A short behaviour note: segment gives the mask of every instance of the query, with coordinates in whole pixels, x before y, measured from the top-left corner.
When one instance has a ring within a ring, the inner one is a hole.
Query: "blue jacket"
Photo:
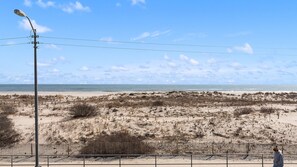
[[[283,167],[284,165],[283,160],[283,156],[281,152],[279,151],[275,152],[274,151],[274,156],[273,167]]]

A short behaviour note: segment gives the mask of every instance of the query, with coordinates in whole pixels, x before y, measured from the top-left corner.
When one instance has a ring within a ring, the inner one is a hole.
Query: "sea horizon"
[[[158,91],[217,91],[245,91],[249,92],[249,91],[253,92],[258,91],[276,91],[280,92],[281,91],[297,91],[297,85],[267,84],[38,84],[38,91],[45,92],[135,92]],[[23,92],[34,91],[34,84],[0,84],[0,92]]]

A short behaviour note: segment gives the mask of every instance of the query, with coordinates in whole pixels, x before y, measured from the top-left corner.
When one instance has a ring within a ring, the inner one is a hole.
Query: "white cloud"
[[[134,5],[141,4],[145,4],[145,0],[131,0],[131,4]]]
[[[128,71],[129,69],[123,66],[112,66],[111,69],[113,71],[122,72],[120,71],[124,72],[122,71]]]
[[[60,55],[59,60],[60,60],[64,61],[65,59],[65,57],[61,56]]]
[[[224,36],[231,38],[236,37],[238,37],[247,36],[251,34],[253,34],[249,31],[243,31],[239,32],[231,33]]]
[[[183,55],[185,54],[181,54],[180,57],[181,60],[186,62],[192,65],[197,65],[200,63],[198,61],[192,58],[188,58],[190,57]]]
[[[108,43],[113,42],[113,38],[111,37],[104,37],[99,39],[101,40],[99,41],[108,42],[110,42]]]
[[[198,61],[194,59],[190,59],[189,63],[190,61],[190,64],[194,65],[198,65],[200,63]]]
[[[56,57],[51,60],[51,64],[54,64],[65,61],[66,60],[65,57],[61,56],[60,57]]]
[[[24,0],[24,5],[28,7],[31,7],[32,5],[32,4],[31,0]]]
[[[217,63],[217,60],[213,58],[209,59],[207,61],[208,64],[213,64]]]
[[[141,65],[140,64],[139,69],[149,69],[151,67],[146,65],[145,65]]]
[[[168,65],[171,67],[177,67],[177,64],[173,62],[168,62]]]
[[[57,73],[61,71],[55,68],[51,71],[55,73]]]
[[[36,2],[38,6],[42,7],[43,8],[51,7],[55,7],[55,2],[51,1],[47,1],[45,2],[42,0],[37,0],[37,2]]]
[[[60,50],[61,48],[60,49],[57,45],[53,44],[47,44],[46,43],[45,48],[51,49]]]
[[[180,58],[181,60],[186,61],[190,59],[186,56],[182,54],[181,53]]]
[[[150,33],[149,32],[145,32],[140,35],[132,39],[134,40],[138,40],[150,37]]]
[[[74,13],[72,12],[77,11],[90,12],[90,7],[82,5],[79,1],[74,2],[76,3],[69,3],[69,4],[62,7],[60,8],[65,12],[70,13]]]
[[[36,20],[31,20],[33,26],[37,31],[39,33],[43,33],[51,31],[51,29],[45,26],[39,25],[34,21]],[[32,30],[30,24],[27,19],[23,19],[19,24],[20,24],[20,26],[26,30]]]
[[[169,56],[166,54],[164,56],[165,61],[166,60],[170,60]]]
[[[233,49],[229,48],[227,48],[227,52],[230,53],[234,52],[233,51]]]
[[[82,66],[80,69],[80,71],[89,71],[89,68],[86,66]]]
[[[243,68],[243,67],[240,63],[236,62],[234,62],[229,65],[229,66],[234,69],[237,70],[239,70]]]
[[[242,46],[236,46],[232,48],[227,48],[227,52],[230,53],[235,52],[233,51],[242,52],[248,54],[253,54],[253,52],[254,54],[253,49],[250,44],[246,43]]]
[[[148,38],[154,38],[158,37],[162,35],[168,34],[170,31],[171,30],[168,30],[164,31],[160,31],[148,32],[144,32],[138,36],[131,39],[134,40],[142,40]]]
[[[38,62],[37,65],[39,67],[48,67],[52,65],[48,63],[44,63]]]
[[[65,12],[70,13],[72,13],[76,11],[88,12],[91,11],[90,8],[91,7],[85,6],[81,3],[79,1],[75,1],[74,3],[71,2],[67,4],[57,4],[57,3],[53,1],[37,0],[36,3],[39,6],[43,8],[47,8],[50,7],[58,9],[60,9]],[[25,0],[25,4],[26,2],[27,1],[32,1],[30,0]]]
[[[247,43],[243,46],[239,47],[235,47],[235,50],[241,51],[248,54],[253,54],[253,48]]]

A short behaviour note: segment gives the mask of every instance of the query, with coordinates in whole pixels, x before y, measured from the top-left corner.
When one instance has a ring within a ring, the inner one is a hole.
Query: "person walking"
[[[274,154],[273,167],[282,167],[284,166],[283,157],[282,153],[281,152],[278,148],[277,146],[273,148]]]

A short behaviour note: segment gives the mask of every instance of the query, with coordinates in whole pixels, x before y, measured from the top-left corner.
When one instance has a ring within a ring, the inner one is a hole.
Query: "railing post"
[[[49,161],[49,155],[47,155],[47,167],[49,167],[50,166]]]
[[[212,142],[212,150],[211,151],[213,156],[214,154],[214,142]]]
[[[33,156],[33,144],[31,142],[31,156]]]
[[[226,167],[228,167],[228,150],[226,153]]]
[[[68,143],[67,148],[67,154],[69,158],[70,155],[70,147]]]
[[[262,167],[264,167],[264,158],[262,153]]]
[[[11,155],[11,167],[13,167],[13,155]]]
[[[83,167],[85,167],[85,156],[83,156]]]
[[[121,156],[119,156],[119,167],[121,167]]]
[[[157,155],[155,155],[155,167],[157,167]]]
[[[193,154],[191,152],[191,167],[193,167]]]

